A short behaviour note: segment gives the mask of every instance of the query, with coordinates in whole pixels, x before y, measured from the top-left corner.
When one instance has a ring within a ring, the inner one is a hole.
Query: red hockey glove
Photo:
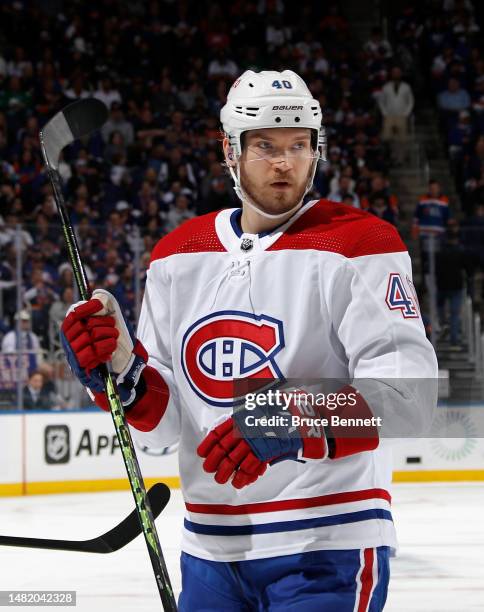
[[[328,446],[323,427],[292,426],[292,416],[300,413],[293,399],[287,407],[266,405],[256,406],[252,409],[242,408],[235,411],[233,416],[213,429],[198,447],[198,454],[205,459],[203,466],[204,470],[215,474],[215,480],[222,484],[232,479],[232,484],[236,489],[250,484],[266,471],[267,466],[286,460],[325,459],[328,455]],[[269,424],[275,415],[279,421]],[[301,397],[305,397],[304,392],[298,391]],[[292,398],[282,394],[282,398]]]
[[[147,365],[148,355],[142,344],[134,335],[129,324],[125,319],[115,298],[105,290],[95,290],[91,300],[74,304],[64,321],[61,330],[61,337],[65,352],[71,369],[88,391],[98,406],[104,410],[109,411],[109,403],[104,390],[104,385],[98,366],[111,360],[116,377],[120,398],[125,408],[127,421],[141,431],[150,431],[158,425],[166,410],[170,396],[167,384],[156,369]]]
[[[104,385],[98,368],[101,364],[111,361],[116,374],[120,396],[124,406],[130,405],[136,397],[136,388],[148,358],[146,351],[134,334],[129,324],[125,319],[115,298],[105,290],[96,290],[89,301],[76,303],[67,315],[61,327],[61,340],[70,366],[73,372],[97,401],[99,393],[104,396]],[[103,408],[107,409],[107,401],[105,397],[96,402]]]
[[[224,484],[231,479],[231,483],[235,488],[239,489],[254,482],[267,470],[268,462],[257,458],[247,442],[238,435],[234,434],[234,421],[231,417],[211,430],[198,447],[197,452],[200,457],[205,458],[203,465],[204,470],[209,473],[215,473],[214,479],[220,484]]]

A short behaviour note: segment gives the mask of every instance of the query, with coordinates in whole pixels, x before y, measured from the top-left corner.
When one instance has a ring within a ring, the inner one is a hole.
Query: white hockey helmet
[[[319,159],[326,162],[326,141],[319,101],[313,98],[307,86],[301,77],[291,70],[279,71],[262,71],[258,73],[248,70],[235,81],[228,94],[226,103],[221,110],[220,119],[231,148],[235,154],[235,167],[228,166],[234,183],[234,188],[239,198],[264,217],[275,219],[281,218],[288,213],[270,214],[260,210],[244,193],[240,181],[240,171],[238,160],[242,153],[241,135],[248,130],[272,128],[310,128],[314,134],[312,141],[315,155],[304,196],[311,188]],[[299,208],[301,201],[292,210]]]
[[[313,98],[303,79],[290,69],[282,72],[272,71],[264,71],[257,73],[248,69],[235,81],[228,94],[227,101],[220,114],[222,126],[237,157],[242,154],[241,135],[245,131],[257,129],[289,127],[311,128],[317,136],[316,147],[322,160],[326,160],[326,146],[324,129],[322,125],[322,114],[319,102]]]

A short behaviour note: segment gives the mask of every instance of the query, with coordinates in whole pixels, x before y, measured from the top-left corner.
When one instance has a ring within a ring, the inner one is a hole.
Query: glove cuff
[[[147,352],[139,340],[137,340],[133,349],[132,354],[126,367],[117,377],[117,383],[123,405],[127,408],[143,395],[146,389],[145,385],[141,384],[142,380],[141,374],[146,366],[148,358]]]

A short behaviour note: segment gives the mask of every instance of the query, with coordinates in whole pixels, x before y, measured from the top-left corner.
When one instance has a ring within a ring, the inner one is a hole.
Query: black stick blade
[[[142,531],[136,509],[114,528],[99,537],[83,541],[60,540],[10,536],[0,536],[0,545],[19,547],[95,553],[108,553],[117,551],[136,538]],[[157,483],[147,492],[154,518],[158,517],[167,504],[170,498],[170,489],[163,483]]]
[[[138,515],[135,508],[124,520],[111,530],[99,538],[91,540],[97,547],[97,542],[102,539],[105,550],[92,550],[86,552],[102,552],[104,553],[117,551],[136,538],[142,531]],[[156,483],[147,493],[154,519],[156,519],[165,507],[170,499],[170,490],[168,486],[163,483]]]
[[[81,138],[100,128],[106,122],[108,115],[108,111],[106,105],[96,98],[87,98],[76,101],[64,108],[62,112],[73,136],[73,139]]]
[[[75,101],[56,114],[44,127],[40,133],[41,146],[45,161],[48,167],[57,169],[60,154],[63,148],[74,141],[88,135],[94,131],[101,128],[108,118],[108,110],[104,103],[94,98],[87,98]]]

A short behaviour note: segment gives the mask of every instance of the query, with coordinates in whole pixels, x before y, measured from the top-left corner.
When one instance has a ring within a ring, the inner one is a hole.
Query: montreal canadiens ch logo
[[[256,315],[241,311],[219,311],[196,321],[184,334],[181,353],[183,371],[193,391],[202,399],[210,405],[224,408],[233,406],[237,401],[233,399],[234,390],[233,379],[284,379],[274,358],[284,346],[283,324],[280,320],[264,315]]]

